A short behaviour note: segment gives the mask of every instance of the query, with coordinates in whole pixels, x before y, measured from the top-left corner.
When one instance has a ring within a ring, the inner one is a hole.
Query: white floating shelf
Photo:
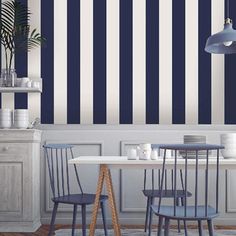
[[[35,88],[21,87],[0,87],[0,93],[41,93],[42,91],[43,90],[39,88]]]
[[[40,78],[30,78],[32,82],[39,82],[39,88],[37,87],[38,88],[30,87],[0,87],[0,93],[42,93],[42,79]]]

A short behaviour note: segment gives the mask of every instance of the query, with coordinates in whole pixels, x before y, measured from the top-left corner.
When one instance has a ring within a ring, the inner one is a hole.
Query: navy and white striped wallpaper
[[[43,78],[43,95],[31,94],[2,94],[1,101],[2,107],[22,108],[29,107],[32,118],[40,116],[43,124],[236,124],[236,110],[234,106],[236,99],[236,84],[235,71],[236,55],[208,55],[204,50],[206,40],[209,35],[222,29],[224,21],[224,0],[73,0],[20,0],[27,3],[33,13],[31,23],[35,27],[41,29],[41,33],[47,38],[47,47],[35,50],[27,54],[16,55],[15,66],[20,76],[34,76]],[[236,1],[231,1],[231,16],[236,23]]]

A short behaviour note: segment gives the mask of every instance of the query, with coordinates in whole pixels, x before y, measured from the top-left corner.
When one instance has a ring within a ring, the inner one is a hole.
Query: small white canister
[[[136,148],[129,148],[127,151],[127,159],[130,160],[136,160],[137,158],[137,152]]]
[[[151,160],[157,160],[158,158],[158,149],[153,149],[151,152]]]
[[[139,153],[139,159],[142,160],[150,160],[152,148],[151,150],[151,144],[149,143],[142,143],[144,144],[140,144],[139,147],[140,148]]]

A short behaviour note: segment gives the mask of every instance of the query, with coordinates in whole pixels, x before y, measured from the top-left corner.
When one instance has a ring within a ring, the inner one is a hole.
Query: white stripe
[[[198,1],[194,0],[186,0],[186,10],[185,15],[186,17],[185,22],[186,32],[185,36],[186,42],[185,51],[186,59],[185,68],[186,74],[185,83],[185,92],[186,120],[186,124],[198,124]]]
[[[107,86],[106,91],[107,89],[107,124],[119,124],[119,0],[115,0],[111,1],[108,0],[107,3],[107,58],[107,81],[106,79]]]
[[[159,124],[172,124],[172,0],[166,0],[164,1],[159,1],[159,69]]]
[[[80,10],[81,28],[81,46],[80,44],[81,52],[81,64],[80,62],[81,70],[81,77],[80,75],[81,83],[81,88],[80,92],[81,100],[81,121],[80,119],[81,124],[93,124],[93,0],[81,0],[80,4],[81,4]]]
[[[41,58],[40,47],[39,47],[35,49],[34,49],[28,53],[28,76],[31,78],[40,78],[41,76]],[[33,121],[35,118],[40,117],[41,111],[40,113],[41,99],[41,94],[37,93],[29,93],[28,96],[28,107],[29,111],[30,121]],[[40,10],[41,5],[39,1],[32,0],[28,0],[28,6],[32,13],[30,17],[30,21],[31,29],[32,29],[36,28],[39,33],[40,31],[41,26],[40,23],[40,16],[41,8]]]
[[[211,86],[212,96],[212,124],[224,124],[224,55],[220,55],[212,54],[212,82]],[[216,34],[215,33],[220,31],[223,29],[224,21],[224,1],[222,0],[216,0],[212,1],[212,34]]]
[[[145,1],[141,0],[134,0],[133,3],[133,124],[145,124],[145,120],[146,96],[146,57],[146,43],[145,39],[146,39],[145,35],[146,29],[146,8]]]
[[[55,0],[54,3],[54,124],[67,124],[67,1],[61,0]]]

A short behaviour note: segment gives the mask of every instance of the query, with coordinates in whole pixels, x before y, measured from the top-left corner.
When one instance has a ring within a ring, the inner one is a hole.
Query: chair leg
[[[82,236],[86,236],[86,205],[82,205],[81,207],[82,213]]]
[[[185,236],[189,235],[188,234],[187,227],[187,223],[184,219],[184,228]]]
[[[48,235],[49,236],[51,236],[52,235],[54,231],[54,227],[56,216],[57,211],[58,207],[58,203],[54,203],[54,205],[51,219],[50,228]]]
[[[150,197],[147,197],[146,212],[145,223],[145,227],[144,232],[147,232],[148,221],[149,219],[150,203]]]
[[[164,236],[169,236],[169,232],[170,220],[169,218],[165,218],[165,225]]]
[[[184,226],[185,236],[189,235],[188,234],[187,229],[187,223],[184,219],[183,223],[184,221]],[[185,205],[184,198],[181,198],[181,205],[184,206]]]
[[[180,226],[180,220],[177,220],[178,229],[178,233],[182,232],[181,231]],[[180,201],[179,203],[180,199],[178,197],[176,200],[176,205],[179,206],[180,204],[179,205]]]
[[[154,202],[154,198],[152,197],[151,196],[150,201],[149,205],[150,203],[149,208],[149,229],[148,236],[151,236],[152,230],[152,223],[153,213],[151,208],[151,204],[152,206]]]
[[[207,220],[209,233],[209,236],[213,236],[214,234],[214,229],[212,220]]]
[[[102,200],[100,203],[102,215],[103,224],[104,230],[104,235],[107,236],[108,234],[107,230],[106,217],[105,204]]]
[[[73,214],[72,229],[72,236],[76,235],[75,234],[76,219],[77,213],[77,205],[76,204],[74,205]]]
[[[157,236],[161,236],[162,235],[163,221],[163,217],[161,217],[159,216],[158,228],[157,235]]]
[[[198,220],[198,224],[199,236],[202,236],[203,234],[202,221],[200,220]]]

